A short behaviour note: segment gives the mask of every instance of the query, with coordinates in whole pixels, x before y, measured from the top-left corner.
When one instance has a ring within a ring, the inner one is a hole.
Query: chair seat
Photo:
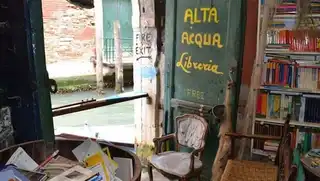
[[[221,181],[249,181],[247,180],[254,181],[277,181],[278,169],[278,167],[267,163],[263,163],[259,162],[242,160],[228,160],[227,165],[222,176]]]
[[[153,155],[150,161],[151,164],[156,168],[170,174],[181,177],[186,175],[188,174],[190,170],[190,165],[191,155],[190,153],[169,151],[167,152],[160,153],[156,155]],[[194,169],[198,169],[202,167],[202,162],[196,157],[195,156],[194,163]]]

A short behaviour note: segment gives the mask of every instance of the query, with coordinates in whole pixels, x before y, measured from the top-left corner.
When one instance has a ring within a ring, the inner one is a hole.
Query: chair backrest
[[[207,134],[208,128],[208,124],[204,118],[197,115],[189,114],[185,114],[185,115],[177,117],[176,119],[177,123],[176,135],[177,141],[180,145],[185,146],[191,148],[198,149],[205,145],[205,138]]]

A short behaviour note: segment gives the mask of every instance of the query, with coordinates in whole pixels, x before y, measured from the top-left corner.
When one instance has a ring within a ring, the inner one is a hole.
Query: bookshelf
[[[264,62],[262,66],[262,71],[259,92],[257,98],[256,109],[252,130],[252,134],[261,134],[273,136],[281,136],[281,128],[285,118],[288,113],[292,114],[291,126],[294,130],[291,134],[291,147],[294,148],[299,144],[304,145],[304,150],[312,148],[320,148],[320,133],[303,133],[300,128],[310,128],[315,130],[320,129],[320,27],[320,1],[315,0],[311,2],[310,14],[306,16],[302,24],[302,28],[294,29],[297,16],[297,8],[295,0],[283,0],[278,4],[267,31],[267,45],[266,45]],[[278,143],[269,141],[264,142],[258,141],[251,141],[251,154],[266,156],[273,160]],[[263,13],[263,0],[259,2],[259,13],[258,31],[261,27],[260,23]],[[263,46],[258,41],[256,46]],[[309,27],[318,27],[312,29]]]

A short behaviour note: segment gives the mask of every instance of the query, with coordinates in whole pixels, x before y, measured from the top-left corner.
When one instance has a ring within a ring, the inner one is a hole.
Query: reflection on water
[[[68,126],[82,126],[87,123],[88,125],[93,126],[121,125],[130,125],[134,124],[134,106],[133,101],[130,101],[121,103],[94,109],[89,110],[70,114],[56,117],[54,117],[54,123],[55,127]],[[95,91],[79,92],[71,93],[60,95],[51,95],[52,103],[52,107],[55,107],[72,103],[77,102],[88,99],[94,98],[98,99],[113,95],[115,94],[113,89],[106,89],[104,95],[98,95]],[[125,92],[129,92],[133,90],[131,86],[127,88],[125,88]]]

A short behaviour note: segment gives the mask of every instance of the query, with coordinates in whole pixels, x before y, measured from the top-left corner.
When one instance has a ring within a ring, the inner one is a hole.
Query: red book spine
[[[289,31],[288,35],[288,39],[290,46],[290,50],[292,50],[293,52],[294,48],[294,44],[293,35],[292,37],[293,32],[291,31]]]
[[[314,37],[309,37],[310,39],[310,51],[314,52],[315,50],[316,52],[316,38]]]
[[[257,102],[256,111],[257,114],[261,114],[262,100],[262,96],[261,92],[258,96]]]
[[[282,29],[279,33],[279,43],[281,44],[285,44],[284,41],[284,32]]]

